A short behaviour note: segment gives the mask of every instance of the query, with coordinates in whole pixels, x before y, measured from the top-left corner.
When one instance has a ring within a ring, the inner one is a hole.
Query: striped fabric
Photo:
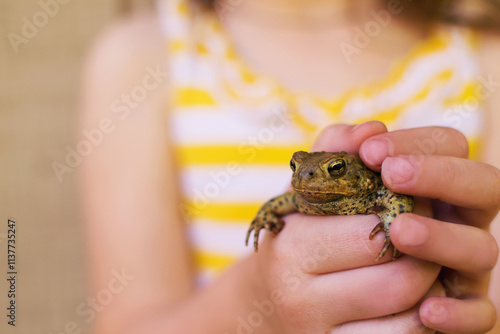
[[[474,51],[474,39],[469,31],[439,30],[432,37],[418,45],[407,57],[394,66],[386,78],[367,86],[353,88],[340,96],[330,97],[288,92],[275,78],[256,73],[238,56],[215,14],[194,11],[186,0],[165,0],[158,3],[166,39],[171,86],[171,133],[176,146],[183,194],[182,212],[186,219],[201,283],[207,282],[234,261],[252,251],[252,247],[244,247],[244,237],[250,221],[264,201],[283,192],[289,184],[291,174],[288,165],[292,153],[298,150],[307,150],[318,133],[325,125],[333,123],[356,123],[376,119],[384,122],[390,130],[433,125],[453,127],[463,132],[469,139],[473,156],[478,155],[483,118],[478,93],[479,68]]]

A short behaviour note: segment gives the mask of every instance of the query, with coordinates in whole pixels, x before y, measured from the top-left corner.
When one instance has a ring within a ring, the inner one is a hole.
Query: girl
[[[97,293],[106,288],[113,292],[113,301],[103,300],[95,324],[96,333],[389,333],[425,333],[429,332],[480,333],[494,328],[495,309],[487,294],[490,273],[497,259],[498,247],[488,228],[500,208],[500,180],[498,151],[500,118],[494,111],[500,107],[498,52],[500,41],[490,30],[481,35],[456,23],[494,30],[498,4],[492,1],[459,2],[472,7],[460,8],[452,1],[434,1],[258,0],[202,2],[179,0],[159,1],[156,11],[138,12],[108,28],[90,53],[84,78],[83,127],[88,129],[106,122],[108,131],[102,145],[85,159],[83,169],[83,195],[88,235],[92,285]],[[256,254],[243,246],[244,234],[260,203],[284,191],[291,177],[287,165],[292,153],[299,150],[357,152],[370,169],[381,171],[385,186],[396,192],[416,196],[415,213],[398,216],[391,228],[391,241],[405,255],[393,262],[388,254],[375,265],[373,261],[383,241],[380,235],[371,241],[366,237],[377,222],[375,215],[316,217],[295,214],[285,217],[285,229],[274,239],[266,235]],[[490,298],[499,301],[498,278],[492,280]],[[110,283],[118,270],[122,276],[120,290]]]

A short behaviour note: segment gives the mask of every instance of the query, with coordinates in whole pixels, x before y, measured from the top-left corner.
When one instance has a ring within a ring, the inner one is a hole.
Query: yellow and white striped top
[[[186,218],[201,282],[206,282],[240,257],[252,251],[253,247],[245,247],[244,238],[250,222],[262,203],[268,199],[283,192],[289,184],[291,175],[288,165],[292,153],[298,150],[307,150],[319,131],[327,125],[334,123],[358,123],[369,120],[382,120],[390,130],[433,125],[455,127],[468,137],[473,154],[477,154],[483,122],[478,93],[479,68],[474,49],[471,33],[463,30],[440,30],[418,46],[392,69],[386,78],[368,86],[353,89],[339,96],[330,98],[311,94],[290,93],[274,78],[253,72],[237,54],[214,13],[194,11],[187,0],[164,0],[159,2],[162,26],[166,37],[171,88],[171,131],[176,148],[184,199],[181,209]]]

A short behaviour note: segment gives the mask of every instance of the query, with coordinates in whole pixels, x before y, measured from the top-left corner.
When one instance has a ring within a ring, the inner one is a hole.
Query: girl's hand
[[[437,277],[441,267],[437,264],[409,256],[404,256],[393,262],[389,253],[376,266],[374,261],[383,243],[383,235],[377,235],[374,240],[367,239],[370,232],[378,222],[376,215],[338,216],[319,217],[293,214],[285,217],[286,227],[273,239],[266,233],[258,252],[250,257],[259,281],[253,282],[259,292],[254,304],[259,305],[270,326],[270,332],[303,333],[325,333],[333,329],[333,333],[432,333],[421,324],[418,314],[419,303],[423,298],[432,296],[439,298],[444,296],[444,290]],[[344,151],[357,152],[362,142],[369,138],[387,132],[382,123],[370,123],[357,128],[342,125],[328,128],[320,137],[312,150]],[[415,210],[423,215],[431,209],[418,204]]]
[[[440,127],[425,127],[377,134],[363,142],[360,149],[360,157],[372,170],[381,170],[384,184],[393,191],[431,199],[433,213],[432,218],[414,214],[405,214],[397,217],[391,227],[391,239],[395,246],[405,254],[440,264],[444,267],[439,277],[445,288],[446,297],[432,297],[425,300],[420,307],[420,318],[425,325],[442,332],[465,333],[482,333],[492,328],[496,318],[494,306],[486,296],[488,284],[489,275],[497,260],[498,248],[494,238],[488,232],[489,225],[500,209],[500,170],[481,162],[468,160],[468,146],[465,138],[461,133],[450,128]],[[365,127],[376,126],[365,124]]]

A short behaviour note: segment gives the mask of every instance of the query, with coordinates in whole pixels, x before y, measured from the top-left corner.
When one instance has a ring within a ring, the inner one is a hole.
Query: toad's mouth
[[[346,196],[349,194],[336,192],[317,190],[313,190],[301,188],[296,188],[292,186],[295,192],[302,197],[307,201],[313,203],[326,203],[334,201]]]

